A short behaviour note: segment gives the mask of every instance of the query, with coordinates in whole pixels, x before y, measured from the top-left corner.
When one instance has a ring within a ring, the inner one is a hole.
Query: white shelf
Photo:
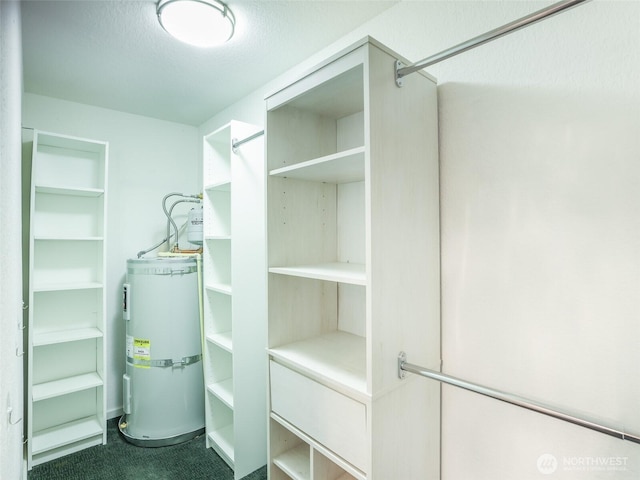
[[[214,334],[210,334],[206,336],[207,341],[231,353],[233,352],[232,332],[223,332]]]
[[[206,387],[205,418],[208,446],[214,449],[233,470],[233,477],[238,480],[266,464],[267,437],[266,432],[266,374],[267,368],[265,351],[266,333],[263,328],[266,321],[266,250],[255,247],[265,243],[264,140],[260,137],[246,144],[236,151],[232,150],[232,139],[243,139],[260,131],[260,127],[238,122],[232,122],[204,136],[202,154],[204,248],[202,267],[205,294],[203,298],[203,326],[206,343],[203,360],[204,383]]]
[[[216,450],[232,464],[234,463],[234,439],[233,424],[231,424],[216,430],[214,430],[208,434],[209,440],[216,445]]]
[[[269,354],[274,358],[310,376],[335,386],[345,388],[360,398],[366,394],[366,339],[346,332],[336,331],[319,336],[269,349]]]
[[[220,382],[214,383],[207,386],[207,390],[214,395],[219,399],[231,409],[233,409],[233,379],[229,378]]]
[[[33,400],[35,402],[67,394],[102,386],[103,382],[99,375],[95,372],[72,377],[64,378],[60,380],[48,382],[40,384],[34,384],[32,392]]]
[[[356,285],[366,285],[366,275],[365,266],[362,264],[336,262],[323,264],[293,266],[285,267],[273,267],[269,268],[269,272],[279,274],[344,283]]]
[[[34,432],[32,440],[32,451],[33,455],[74,443],[89,438],[103,434],[103,430],[96,417],[88,417],[79,420],[58,426],[49,428],[38,432]]]
[[[217,283],[219,284],[206,284],[205,287],[206,289],[220,293],[228,295],[232,295],[232,289],[231,285],[225,284],[221,284]]]
[[[88,188],[81,188],[61,186],[43,185],[36,185],[35,188],[36,193],[44,193],[51,194],[75,196],[98,197],[104,195],[104,189]]]
[[[34,332],[33,339],[33,347],[63,343],[83,340],[95,338],[99,338],[103,336],[103,332],[97,328],[91,327],[92,328],[72,329],[42,333]]]
[[[103,241],[105,237],[99,236],[75,237],[49,236],[34,236],[34,241]]]
[[[440,397],[437,383],[400,381],[390,356],[407,349],[419,350],[431,365],[440,359],[439,205],[437,111],[437,86],[432,79],[419,75],[401,90],[385,79],[387,66],[401,57],[368,37],[348,49],[336,54],[266,98],[267,166],[268,340],[271,416],[292,435],[270,421],[270,457],[269,474],[278,480],[290,474],[280,467],[280,454],[302,441],[311,447],[311,480],[327,477],[334,479],[396,478],[398,458],[402,458],[402,471],[410,478],[438,478]],[[428,418],[429,428],[411,423],[414,418]],[[425,458],[424,445],[429,445],[430,454]],[[421,105],[420,109],[406,108],[411,104]]]
[[[34,285],[33,290],[34,292],[57,291],[75,290],[92,289],[98,289],[103,287],[102,283],[96,282],[83,282],[79,283],[70,283],[52,284],[48,284]]]
[[[33,140],[30,212],[29,293],[28,368],[25,408],[27,444],[27,468],[106,442],[106,392],[103,379],[107,377],[105,260],[108,177],[108,143],[34,130]]]
[[[214,190],[221,191],[230,191],[231,189],[231,182],[228,180],[224,180],[226,181],[222,181],[209,184],[204,186],[204,189],[208,191]]]
[[[270,175],[297,179],[301,180],[325,182],[330,183],[346,183],[360,181],[364,180],[365,150],[364,146],[362,146],[345,151],[292,165],[276,169],[271,171]]]
[[[310,471],[310,446],[304,443],[302,443],[274,458],[273,461],[280,469],[294,480],[308,480],[311,478]]]

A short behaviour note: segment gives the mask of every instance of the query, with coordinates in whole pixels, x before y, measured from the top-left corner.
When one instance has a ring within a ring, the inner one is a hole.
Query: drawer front
[[[366,406],[363,404],[314,381],[271,360],[270,364],[271,378],[271,410],[362,471],[367,471],[367,447]]]

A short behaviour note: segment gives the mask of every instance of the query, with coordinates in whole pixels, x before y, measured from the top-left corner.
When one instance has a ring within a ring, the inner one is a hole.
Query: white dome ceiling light
[[[226,4],[217,0],[160,0],[157,6],[157,13],[160,24],[170,35],[183,42],[200,47],[210,47],[222,44],[229,40],[233,35],[235,26],[235,17]]]

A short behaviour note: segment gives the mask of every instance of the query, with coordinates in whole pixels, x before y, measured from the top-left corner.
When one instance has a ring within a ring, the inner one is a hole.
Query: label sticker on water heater
[[[150,340],[148,339],[133,338],[133,360],[141,360],[145,362],[150,362]],[[149,365],[137,365],[136,363],[135,367],[140,368],[149,368]]]

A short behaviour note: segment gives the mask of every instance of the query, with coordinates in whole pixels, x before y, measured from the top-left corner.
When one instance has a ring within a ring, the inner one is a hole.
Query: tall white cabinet
[[[95,445],[106,443],[106,389],[105,265],[108,143],[36,131],[33,144],[30,218],[28,388],[28,467]]]
[[[439,183],[436,80],[421,72],[405,78],[401,89],[394,82],[394,61],[402,58],[368,37],[352,47],[336,55],[266,99],[268,240],[269,479],[414,479],[439,478],[440,385],[417,378],[398,379],[397,357],[401,349],[410,353],[413,362],[440,370],[439,251]]]
[[[204,189],[203,208],[204,237],[203,258],[204,300],[204,344],[205,406],[207,446],[212,448],[232,467],[236,480],[241,478],[266,464],[266,277],[264,155],[264,139],[260,137],[243,144],[234,153],[231,141],[245,139],[259,131],[258,127],[235,121],[205,136],[203,146]]]

